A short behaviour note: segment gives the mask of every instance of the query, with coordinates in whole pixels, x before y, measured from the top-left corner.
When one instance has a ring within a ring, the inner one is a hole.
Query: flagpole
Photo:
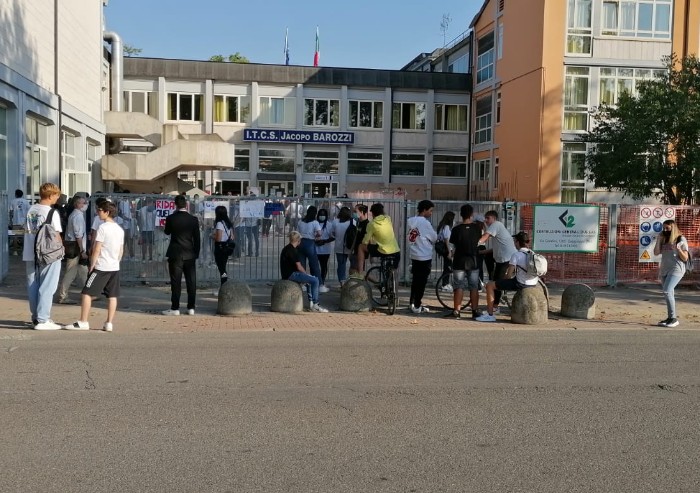
[[[319,29],[317,25],[316,30],[315,50],[314,57],[314,67],[318,67],[320,62],[320,48],[319,33]]]
[[[288,35],[288,28],[286,28],[285,39],[284,53],[285,59],[285,65],[289,65],[289,54]]]

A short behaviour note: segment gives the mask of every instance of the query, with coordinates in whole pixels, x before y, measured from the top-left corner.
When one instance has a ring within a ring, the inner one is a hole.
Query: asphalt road
[[[38,333],[4,329],[0,333],[0,491],[83,492],[163,491],[174,492],[700,492],[700,331],[690,330],[450,330],[411,330],[190,333]]]

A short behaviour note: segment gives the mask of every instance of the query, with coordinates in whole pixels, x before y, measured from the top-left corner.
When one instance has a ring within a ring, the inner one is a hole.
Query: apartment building
[[[472,23],[474,52],[473,61],[473,141],[471,170],[472,198],[514,198],[524,201],[565,202],[622,202],[622,194],[597,189],[585,179],[583,171],[586,144],[579,141],[579,136],[591,128],[590,110],[602,103],[614,104],[623,91],[634,93],[639,81],[657,76],[665,68],[661,58],[675,53],[681,56],[698,52],[700,40],[700,0],[486,0]]]
[[[138,58],[124,60],[123,110],[106,113],[107,135],[120,141],[119,152],[105,156],[102,163],[102,179],[133,192],[170,192],[193,186],[207,193],[240,195],[252,188],[264,195],[303,195],[317,197],[372,192],[416,198],[466,199],[469,153],[470,75],[462,73],[433,73],[321,67],[224,63]]]
[[[98,175],[93,181],[92,167],[104,153],[105,135],[103,111],[110,103],[109,65],[103,52],[103,1],[88,2],[77,0],[0,0],[0,127],[0,190],[13,191],[20,188],[30,197],[36,198],[40,184],[47,181],[59,183],[65,193],[70,195],[79,191],[91,191],[94,181],[101,185]]]

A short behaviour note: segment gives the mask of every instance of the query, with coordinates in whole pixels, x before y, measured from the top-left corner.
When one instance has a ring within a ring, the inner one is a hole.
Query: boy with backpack
[[[545,275],[547,266],[545,258],[529,249],[530,241],[529,236],[525,231],[521,231],[513,236],[515,245],[517,250],[510,259],[509,265],[504,277],[486,284],[487,312],[475,319],[480,322],[495,322],[494,309],[495,290],[515,291],[529,287],[536,286],[539,281],[539,275]]]
[[[26,218],[26,231],[23,252],[23,259],[26,268],[28,297],[32,323],[35,330],[58,330],[62,327],[51,320],[51,312],[53,297],[58,285],[61,269],[61,260],[63,256],[63,244],[60,235],[62,231],[61,221],[58,211],[53,207],[59,199],[61,192],[59,187],[52,183],[43,183],[40,188],[40,201],[29,208]]]

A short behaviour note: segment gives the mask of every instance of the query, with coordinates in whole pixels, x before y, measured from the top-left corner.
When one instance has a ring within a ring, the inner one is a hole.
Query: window
[[[499,177],[500,159],[499,157],[495,157],[495,159],[493,171],[493,187],[494,189],[498,189]]]
[[[480,181],[485,182],[490,179],[491,161],[490,159],[483,159],[474,161],[473,166],[473,181]]]
[[[496,124],[499,124],[501,120],[501,93],[500,90],[497,94],[496,105],[496,115],[495,120]]]
[[[505,9],[504,8],[505,0],[499,0],[498,7],[498,11],[501,12]]]
[[[448,65],[448,72],[453,73],[469,73],[468,55],[465,54],[458,58]]]
[[[236,148],[234,151],[234,171],[250,171],[250,149],[242,149]]]
[[[392,127],[398,129],[425,129],[425,125],[426,107],[425,103],[393,103]]]
[[[360,152],[348,152],[348,174],[359,175],[381,175],[383,163],[382,162],[383,157],[382,153]]]
[[[497,57],[499,60],[502,59],[503,53],[503,45],[504,31],[504,27],[502,22],[499,22],[498,27],[498,32],[497,53]]]
[[[564,143],[562,155],[562,169],[561,178],[562,182],[561,193],[561,203],[581,202],[585,202],[585,181],[584,168],[586,153],[586,143]]]
[[[0,190],[7,190],[7,118],[7,111],[4,106],[0,105]]]
[[[292,149],[259,149],[258,153],[259,157],[259,170],[262,172],[274,172],[293,173],[295,169],[295,151]]]
[[[637,95],[639,81],[648,80],[661,77],[665,74],[665,70],[638,69],[618,68],[600,68],[600,80],[599,103],[603,104],[614,105],[618,102],[620,95],[625,92],[633,96]]]
[[[48,172],[48,125],[31,117],[26,117],[25,122],[26,142],[25,153],[26,193],[38,200],[39,194],[39,187],[46,179]],[[31,197],[27,197],[30,201]]]
[[[494,76],[494,33],[492,32],[478,39],[478,51],[476,73],[476,79],[477,85],[490,79]]]
[[[424,176],[424,164],[425,158],[423,154],[392,154],[391,161],[390,171],[392,175],[415,176]]]
[[[434,154],[433,159],[433,176],[440,177],[466,177],[467,156],[461,155],[452,155]]]
[[[202,107],[203,95],[199,94],[167,93],[168,103],[167,119],[173,121],[203,121],[203,109]]]
[[[671,18],[672,0],[604,0],[602,11],[602,35],[644,38],[671,39]]]
[[[339,156],[339,152],[317,151],[305,151],[303,164],[304,168],[304,172],[308,173],[329,174],[338,174]]]
[[[468,106],[464,105],[435,104],[435,130],[454,131],[468,131]]]
[[[158,119],[158,93],[153,91],[124,91],[124,110],[128,112],[135,112],[144,113],[154,118]]]
[[[250,123],[250,96],[245,96],[214,95],[214,122],[220,123],[224,122],[241,123]]]
[[[564,92],[564,124],[563,126],[565,131],[586,131],[588,128],[588,117],[589,105],[588,101],[589,89],[589,67],[566,67],[566,72]]]
[[[296,107],[295,98],[267,97],[260,97],[260,110],[259,123],[262,125],[277,125],[296,126]]]
[[[383,102],[379,101],[359,101],[351,100],[349,103],[350,116],[349,114],[349,126],[353,128],[383,128]]]
[[[476,107],[476,114],[474,138],[474,144],[477,145],[491,142],[492,124],[492,98],[489,94],[489,96],[477,100]]]
[[[339,100],[317,99],[305,99],[305,116],[304,125],[311,126],[323,126],[338,127],[340,119],[340,105]]]
[[[566,50],[567,54],[575,54],[590,55],[592,47],[592,33],[591,29],[592,7],[592,0],[568,0],[567,27],[567,43]]]
[[[68,132],[62,131],[61,140],[62,147],[61,152],[62,165],[63,169],[76,170],[76,137]]]

